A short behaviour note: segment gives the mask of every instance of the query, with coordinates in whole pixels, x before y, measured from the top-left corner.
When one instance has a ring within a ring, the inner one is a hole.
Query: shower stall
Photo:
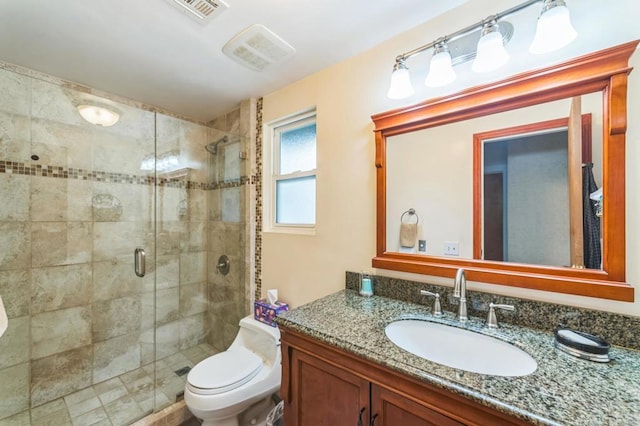
[[[249,245],[250,167],[247,160],[250,121],[221,130],[162,113],[131,102],[96,96],[94,91],[27,70],[5,65],[0,70],[0,291],[9,319],[9,327],[0,340],[0,425],[75,424],[127,425],[180,399],[188,369],[204,358],[226,348],[235,335],[239,319],[249,313],[250,294]],[[117,123],[107,127],[91,124],[79,115],[79,105],[101,106],[119,115]],[[230,267],[225,275],[215,268],[221,255],[227,255]]]

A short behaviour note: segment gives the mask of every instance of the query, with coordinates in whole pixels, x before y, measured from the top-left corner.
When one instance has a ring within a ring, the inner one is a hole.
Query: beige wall
[[[591,0],[570,3],[573,22],[579,34],[578,40],[564,49],[541,57],[529,55],[526,48],[534,27],[524,28],[524,23],[535,21],[539,8],[534,6],[509,19],[516,27],[515,35],[508,47],[512,59],[505,68],[486,75],[472,74],[469,62],[455,67],[459,78],[453,85],[434,90],[423,87],[429,53],[409,60],[417,94],[406,100],[393,101],[386,98],[387,85],[395,56],[486,16],[488,12],[505,9],[520,2],[476,0],[360,55],[295,83],[265,97],[263,115],[264,123],[316,106],[318,114],[317,232],[315,236],[263,233],[263,295],[267,288],[279,288],[281,298],[296,306],[344,288],[344,271],[371,270],[371,259],[375,253],[375,180],[373,127],[370,115],[452,92],[529,69],[538,68],[596,50],[640,38],[640,30],[632,17],[640,14],[640,4],[633,0],[618,1],[605,3]],[[630,160],[640,158],[640,124],[630,118],[627,139],[627,281],[640,288],[640,268],[634,260],[640,255],[640,220],[636,213],[640,208],[640,171]],[[640,302],[625,303],[476,283],[470,283],[470,287],[484,291],[635,315],[639,312]],[[629,118],[638,117],[640,113],[640,70],[631,74],[629,86]],[[432,277],[376,269],[375,273],[419,281],[449,284],[449,280]],[[632,56],[632,65],[640,66],[640,54]]]

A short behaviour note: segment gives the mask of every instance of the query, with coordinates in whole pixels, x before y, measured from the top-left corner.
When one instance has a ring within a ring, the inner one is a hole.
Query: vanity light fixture
[[[111,109],[98,105],[81,104],[76,107],[83,119],[92,124],[107,127],[111,126],[117,123],[120,117],[119,113]]]
[[[543,2],[542,10],[538,18],[535,38],[529,50],[533,53],[547,53],[564,47],[576,38],[577,34],[570,21],[569,10],[564,0],[528,0],[520,4],[432,42],[398,55],[394,66],[388,96],[392,99],[401,99],[412,95],[414,91],[411,85],[409,71],[406,60],[430,49],[434,50],[425,84],[430,87],[437,87],[445,85],[456,79],[453,65],[475,58],[472,68],[474,72],[487,72],[497,69],[508,61],[509,56],[504,47],[511,37],[514,27],[502,19],[538,2]],[[474,38],[478,40],[478,34],[480,38],[474,48],[465,50],[465,42]]]

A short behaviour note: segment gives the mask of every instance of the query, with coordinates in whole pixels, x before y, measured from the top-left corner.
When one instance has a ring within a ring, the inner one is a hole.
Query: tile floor
[[[183,391],[187,375],[179,376],[174,372],[184,367],[192,367],[203,359],[217,352],[210,345],[200,344],[133,371],[100,383],[61,398],[1,420],[0,426],[123,426],[128,425],[153,412],[154,390],[155,390],[156,411],[166,407],[174,402]]]

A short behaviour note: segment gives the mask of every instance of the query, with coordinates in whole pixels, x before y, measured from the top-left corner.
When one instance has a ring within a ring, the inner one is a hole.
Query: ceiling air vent
[[[178,8],[191,18],[203,24],[207,23],[219,15],[227,9],[228,5],[222,0],[169,0],[169,2]]]
[[[262,71],[270,66],[284,61],[295,54],[295,49],[289,44],[277,35],[262,25],[255,24],[240,32],[229,41],[225,45],[222,50],[227,56],[244,66],[256,71]]]

